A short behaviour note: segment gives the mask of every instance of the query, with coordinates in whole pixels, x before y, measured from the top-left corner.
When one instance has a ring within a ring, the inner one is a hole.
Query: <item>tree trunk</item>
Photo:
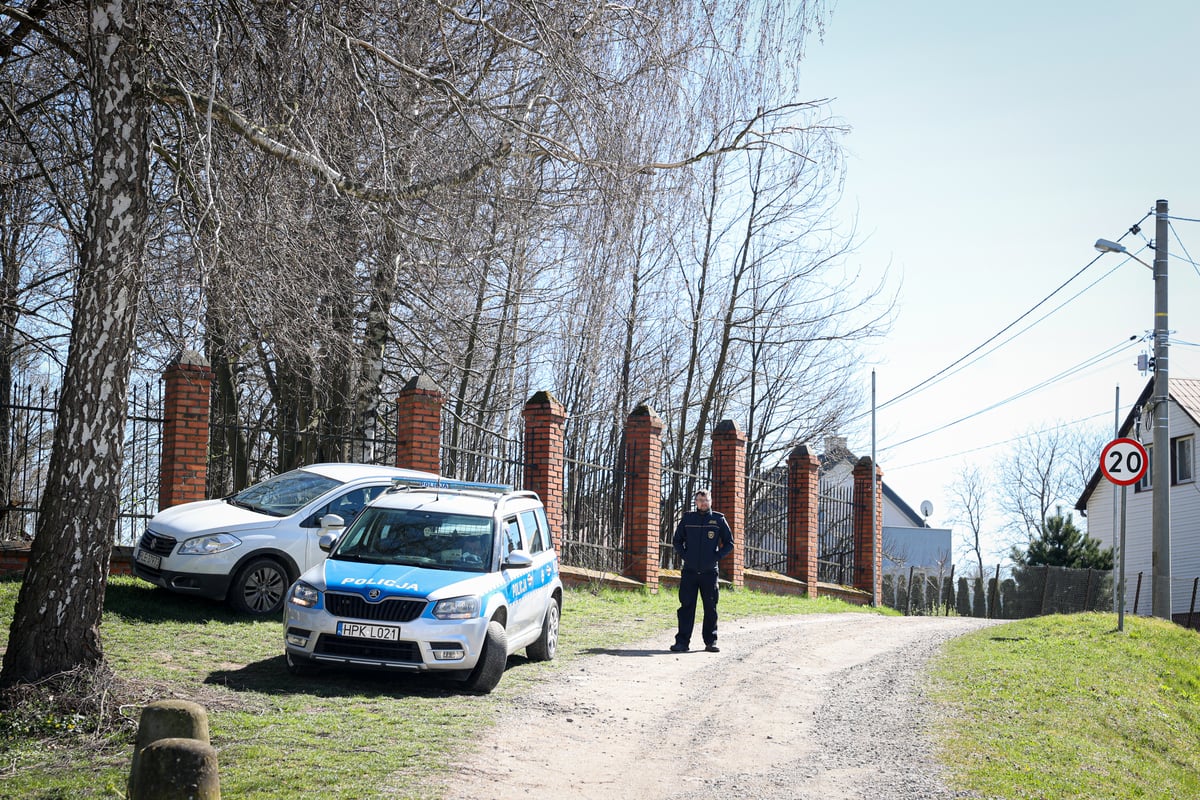
[[[2,685],[31,681],[79,667],[96,668],[104,662],[99,630],[118,501],[130,365],[141,282],[147,211],[148,175],[147,115],[139,95],[143,83],[138,52],[141,0],[110,0],[88,4],[88,47],[94,148],[88,218],[59,416],[48,475],[29,564],[17,602],[0,679]]]

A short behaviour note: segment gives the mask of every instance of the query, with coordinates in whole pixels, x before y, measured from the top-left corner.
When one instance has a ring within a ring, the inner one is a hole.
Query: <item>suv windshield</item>
[[[328,491],[340,485],[339,481],[302,470],[295,470],[274,477],[226,498],[226,502],[268,515],[281,517],[290,515]]]
[[[411,509],[393,509],[368,507],[340,539],[330,558],[335,559],[484,573],[489,570],[493,551],[493,520],[489,517],[435,512]]]

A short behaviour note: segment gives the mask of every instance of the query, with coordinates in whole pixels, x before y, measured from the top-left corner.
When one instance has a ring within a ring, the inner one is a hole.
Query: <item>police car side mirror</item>
[[[503,565],[504,568],[520,569],[526,569],[532,567],[533,563],[532,557],[526,552],[522,550],[514,550],[509,553],[505,559]]]

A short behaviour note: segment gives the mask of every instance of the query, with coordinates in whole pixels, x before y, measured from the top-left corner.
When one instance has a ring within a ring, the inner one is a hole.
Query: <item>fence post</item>
[[[1189,609],[1186,628],[1192,629],[1192,619],[1195,609],[1197,593],[1197,589],[1200,584],[1200,576],[1199,576],[1194,579],[1193,586],[1193,590],[1191,598],[1191,603]]]
[[[997,564],[995,576],[992,580],[989,595],[989,610],[987,614],[988,618],[999,618],[996,612],[996,607],[999,603],[1000,587],[1000,583],[999,578],[1001,569],[1001,565]]]
[[[815,598],[818,594],[818,538],[819,516],[819,457],[802,443],[794,448],[788,458],[787,541],[787,576],[805,582],[808,597]]]
[[[565,535],[564,496],[565,474],[564,451],[564,428],[567,416],[564,406],[548,391],[538,391],[527,401],[522,411],[524,423],[524,466],[523,487],[536,492],[542,500],[552,530],[558,532],[554,547],[561,553],[561,539]]]
[[[187,502],[206,499],[207,460],[210,414],[210,396],[213,371],[202,354],[192,351],[182,351],[163,373],[164,387],[163,426],[159,478],[159,510]]]
[[[624,528],[627,576],[643,583],[651,593],[656,593],[659,585],[662,452],[662,432],[665,425],[649,406],[641,403],[630,413],[625,426],[625,515]]]
[[[911,616],[912,611],[913,583],[915,566],[910,565],[910,572],[908,578],[906,601],[905,614],[907,616]]]
[[[853,586],[870,594],[875,601],[879,597],[882,568],[882,550],[881,546],[883,501],[880,492],[882,472],[875,466],[869,456],[862,456],[853,468],[854,493],[853,499],[854,527],[854,541],[855,545]],[[874,506],[876,512],[873,526],[871,510]],[[875,492],[874,503],[871,496],[871,491]]]
[[[440,441],[441,437],[441,416],[443,396],[439,387],[428,376],[416,375],[408,381],[397,397],[397,446],[395,467],[440,473],[441,465]]]
[[[949,612],[954,596],[954,588],[955,564],[952,563],[948,582],[945,587],[944,615],[949,616]]]
[[[735,537],[735,550],[721,561],[721,573],[735,588],[743,586],[745,555],[745,495],[746,477],[745,460],[746,436],[733,420],[725,419],[718,424],[712,436],[713,509],[724,515]]]

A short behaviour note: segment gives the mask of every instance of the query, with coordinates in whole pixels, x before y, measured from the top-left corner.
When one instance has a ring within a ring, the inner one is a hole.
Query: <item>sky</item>
[[[1135,4],[1105,0],[1015,0],[991,4],[969,0],[837,0],[821,37],[810,40],[800,70],[805,99],[830,98],[830,112],[851,129],[844,139],[847,172],[836,219],[857,230],[858,246],[846,261],[866,286],[882,277],[897,300],[890,334],[867,347],[860,381],[868,393],[875,369],[878,458],[886,483],[914,508],[932,502],[931,526],[955,528],[955,546],[963,541],[947,489],[965,465],[995,466],[1027,432],[1085,419],[1101,431],[1112,432],[1117,386],[1122,419],[1150,377],[1137,370],[1136,357],[1152,348],[1143,338],[1153,326],[1154,286],[1151,270],[1120,255],[1105,255],[1089,267],[1097,238],[1117,240],[1141,220],[1142,234],[1121,240],[1142,259],[1152,263],[1155,200],[1169,201],[1171,220],[1169,279],[1170,375],[1200,378],[1200,337],[1200,221],[1200,188],[1200,64],[1193,55],[1200,36],[1200,2],[1152,0]],[[1082,269],[1083,273],[998,341],[1026,330],[972,365],[894,404],[884,403],[945,369],[1022,316]],[[845,432],[856,455],[872,452],[869,421]],[[993,532],[985,543],[993,558],[1006,551],[1005,536]],[[1009,398],[1062,375],[1018,400]],[[993,512],[990,531],[1004,522]]]

